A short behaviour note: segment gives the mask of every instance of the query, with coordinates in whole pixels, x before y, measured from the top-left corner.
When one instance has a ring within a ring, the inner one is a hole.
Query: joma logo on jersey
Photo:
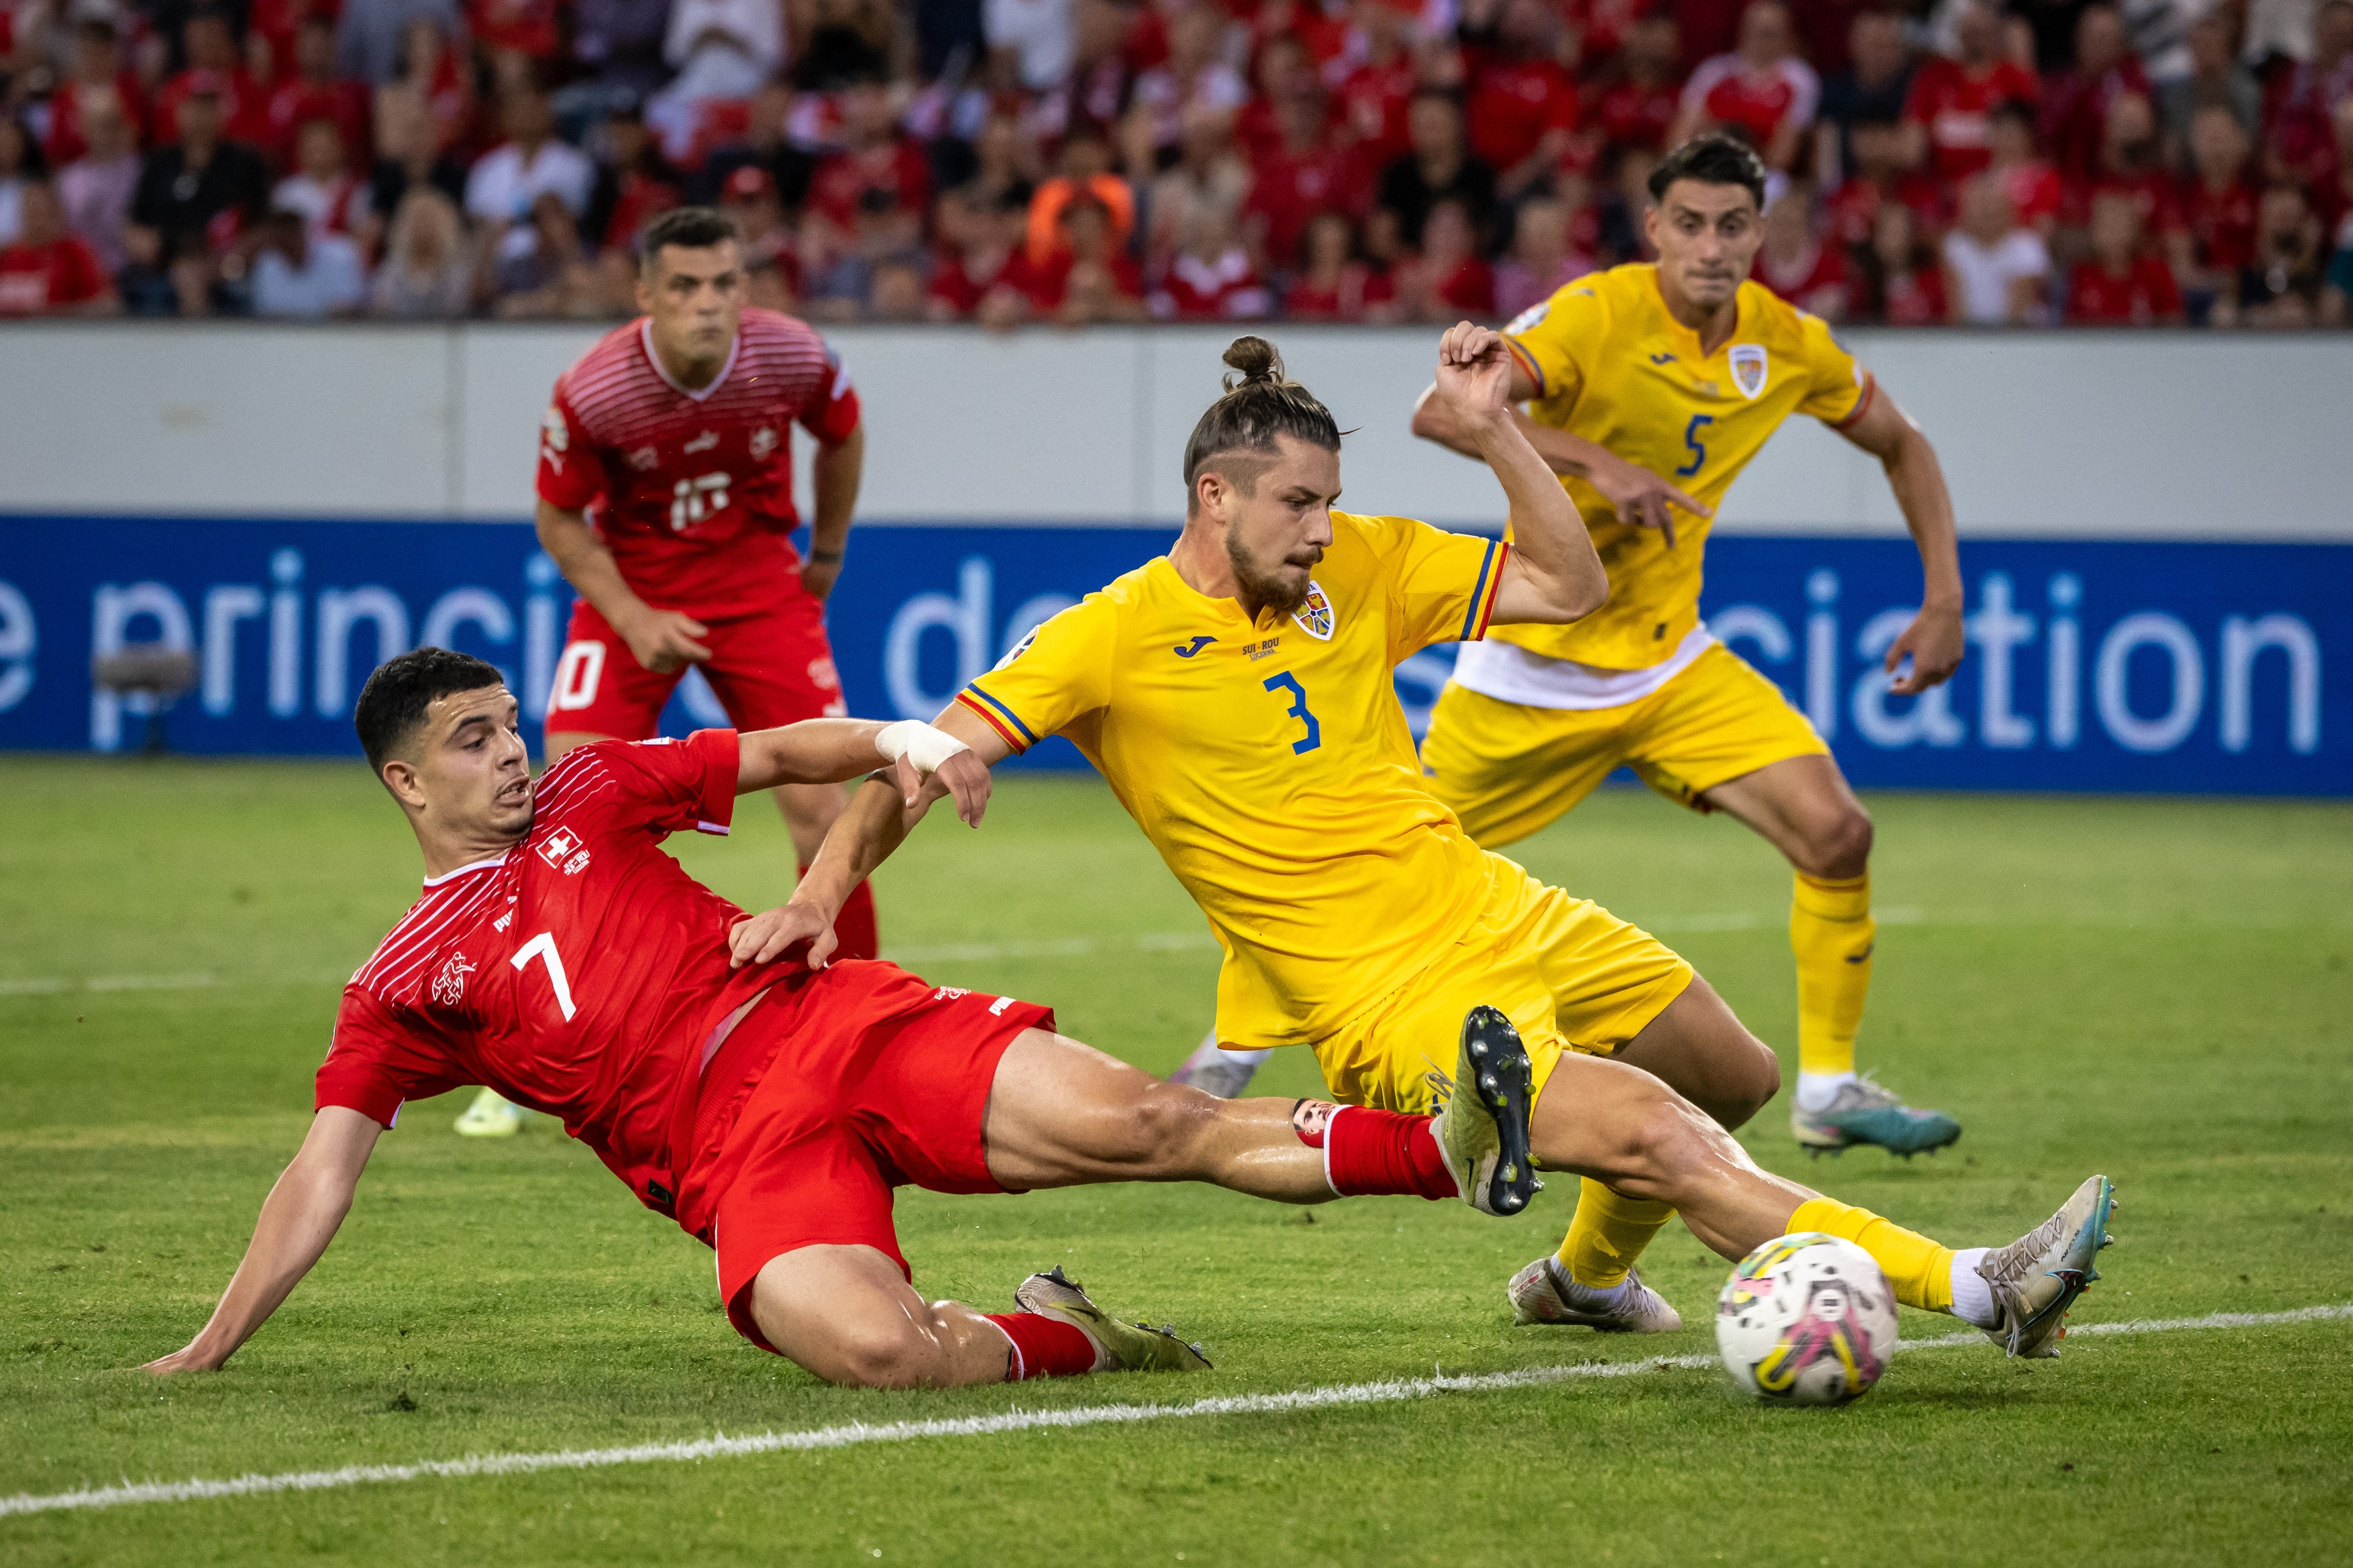
[[[551,834],[539,847],[537,852],[544,861],[553,867],[557,867],[568,875],[576,874],[586,867],[590,859],[590,852],[582,846],[577,835],[567,829],[558,829]]]
[[[434,1001],[445,1006],[455,1007],[462,1001],[466,985],[466,976],[476,967],[460,953],[452,953],[432,981],[431,991]]]
[[[1195,635],[1187,646],[1175,647],[1172,651],[1180,658],[1192,658],[1199,653],[1202,648],[1215,642],[1218,638],[1206,635]]]
[[[1335,623],[1335,610],[1330,601],[1319,584],[1311,580],[1306,599],[1292,616],[1302,629],[1319,641],[1329,641],[1334,633]]]
[[[1755,400],[1764,389],[1768,376],[1767,351],[1762,345],[1742,343],[1731,345],[1728,355],[1730,374],[1734,384],[1746,398]]]

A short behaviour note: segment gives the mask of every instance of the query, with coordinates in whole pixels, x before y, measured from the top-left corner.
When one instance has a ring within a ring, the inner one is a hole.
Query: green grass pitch
[[[227,1279],[266,1187],[299,1142],[339,982],[415,894],[416,856],[395,812],[358,766],[13,759],[0,773],[0,1495],[920,1419],[1706,1352],[1722,1264],[1674,1226],[1645,1266],[1692,1326],[1662,1342],[1510,1327],[1502,1282],[1557,1239],[1567,1183],[1515,1222],[1398,1198],[1296,1211],[1194,1188],[1117,1188],[998,1198],[902,1194],[898,1215],[920,1288],[1002,1309],[1023,1272],[1062,1262],[1116,1310],[1173,1321],[1209,1344],[1216,1373],[894,1394],[833,1391],[736,1340],[717,1309],[708,1252],[641,1207],[545,1121],[504,1143],[455,1138],[455,1100],[409,1106],[322,1267],[225,1373],[159,1384],[126,1368],[185,1342]],[[1645,1563],[2348,1562],[2353,1549],[2353,1321],[2071,1340],[2058,1363],[2009,1363],[1987,1347],[1902,1356],[1874,1396],[1839,1413],[1765,1412],[1734,1401],[1712,1370],[1681,1369],[1357,1406],[0,1517],[0,1563]],[[1964,1119],[1957,1149],[1908,1164],[1869,1151],[1811,1164],[1793,1150],[1778,1100],[1743,1136],[1759,1161],[1961,1244],[2008,1240],[2096,1168],[2118,1181],[2121,1237],[2076,1323],[2295,1308],[2353,1300],[2353,809],[2339,805],[1878,796],[1880,947],[1864,1057],[1902,1091]],[[978,834],[935,818],[878,879],[886,944],[929,977],[1052,1002],[1068,1031],[1165,1072],[1207,1026],[1215,959],[1199,918],[1098,784],[1016,777]],[[1521,851],[1531,868],[1659,931],[1786,1053],[1794,1035],[1784,867],[1746,832],[1632,792],[1607,792]],[[772,810],[749,801],[733,840],[673,840],[689,867],[739,902],[774,903],[790,883],[790,851]],[[1268,1093],[1312,1093],[1314,1064],[1294,1050],[1262,1075]],[[1953,1326],[1907,1312],[1909,1336]]]

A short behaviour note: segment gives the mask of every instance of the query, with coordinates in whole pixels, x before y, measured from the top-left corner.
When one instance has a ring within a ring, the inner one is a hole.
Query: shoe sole
[[[1530,1122],[1533,1095],[1532,1063],[1514,1026],[1501,1010],[1483,1005],[1472,1008],[1463,1020],[1460,1049],[1472,1069],[1468,1081],[1456,1084],[1455,1094],[1473,1093],[1497,1127],[1500,1146],[1498,1163],[1488,1184],[1486,1210],[1501,1216],[1523,1212],[1541,1184],[1535,1179],[1530,1147]]]
[[[2056,1356],[2055,1342],[2064,1337],[2064,1318],[2084,1291],[2102,1277],[2096,1268],[2097,1254],[2110,1243],[2106,1226],[2114,1204],[2114,1184],[2102,1175],[2099,1194],[2084,1222],[2071,1238],[2060,1265],[2045,1272],[2062,1280],[2063,1290],[2050,1306],[2013,1331],[2009,1354],[2022,1359],[2044,1359]],[[2033,1349],[2016,1348],[2031,1339]],[[2049,1333],[2040,1332],[2043,1324],[2053,1324]]]
[[[1920,1153],[1933,1154],[1956,1143],[1961,1135],[1961,1129],[1957,1126],[1949,1135],[1931,1142],[1926,1142],[1908,1149],[1865,1136],[1851,1134],[1833,1128],[1819,1133],[1799,1130],[1793,1126],[1792,1136],[1797,1144],[1817,1158],[1825,1153],[1837,1154],[1853,1147],[1878,1147],[1907,1160]]]

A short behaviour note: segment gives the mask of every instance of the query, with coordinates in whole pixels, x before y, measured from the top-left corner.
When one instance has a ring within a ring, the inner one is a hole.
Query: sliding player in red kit
[[[373,769],[408,818],[426,864],[424,894],[345,987],[304,1144],[264,1203],[249,1247],[209,1322],[185,1349],[148,1364],[156,1373],[216,1369],[262,1324],[321,1257],[348,1211],[373,1147],[406,1101],[478,1082],[561,1120],[643,1201],[715,1249],[722,1303],[740,1333],[834,1383],[934,1387],[1109,1370],[1200,1370],[1207,1360],[1172,1332],[1114,1321],[1056,1268],[1023,1280],[1008,1314],[918,1297],[891,1221],[895,1186],[972,1194],[1118,1181],[1204,1181],[1288,1203],[1383,1193],[1464,1200],[1496,1214],[1493,1194],[1517,1177],[1504,1151],[1526,1147],[1525,1102],[1498,1111],[1474,1092],[1456,1095],[1432,1117],[1274,1100],[1223,1100],[1152,1077],[1055,1032],[1049,1007],[926,983],[886,962],[848,961],[813,971],[790,952],[782,908],[751,918],[691,879],[659,845],[672,830],[727,831],[735,795],[786,784],[837,784],[891,769],[905,801],[935,782],[976,826],[988,796],[988,773],[963,744],[923,723],[822,719],[763,731],[700,731],[686,741],[604,742],[576,749],[533,782],[512,696],[489,664],[427,647],[386,661],[362,689],[354,721]]]
[[[732,722],[760,730],[847,711],[827,635],[823,604],[841,566],[865,446],[858,400],[845,368],[811,327],[779,312],[747,308],[741,241],[732,220],[708,208],[681,208],[660,216],[646,229],[638,292],[642,317],[609,333],[560,377],[542,427],[537,483],[537,537],[578,595],[546,715],[545,754],[551,765],[575,746],[602,739],[645,740],[689,664],[699,666]],[[836,785],[786,785],[775,792],[805,870],[845,801]],[[790,430],[797,421],[817,439],[810,554],[804,563],[787,538],[795,528]],[[880,952],[871,896],[862,888],[836,929],[845,955],[870,959]],[[460,1133],[498,1136],[516,1130],[520,1112],[487,1092],[458,1121]]]

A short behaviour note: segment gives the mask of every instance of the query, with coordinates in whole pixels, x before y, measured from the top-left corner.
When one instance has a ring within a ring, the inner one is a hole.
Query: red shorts
[[[949,1194],[1005,1191],[988,1172],[982,1129],[998,1060],[1021,1030],[1055,1027],[1051,1008],[930,984],[886,962],[851,961],[780,980],[744,1016],[711,1068],[720,1073],[739,1050],[755,1059],[781,1035],[781,1046],[764,1075],[740,1089],[706,1081],[704,1120],[713,1093],[742,1097],[723,1142],[688,1174],[697,1211],[709,1213],[722,1299],[738,1332],[768,1350],[749,1311],[751,1288],[762,1267],[785,1253],[814,1245],[863,1245],[882,1251],[912,1278],[892,1224],[892,1187],[910,1184]]]
[[[848,714],[826,632],[821,602],[799,588],[797,579],[780,584],[775,597],[754,608],[715,616],[687,611],[709,628],[702,641],[712,653],[702,671],[734,728],[744,731],[773,728],[816,717]],[[644,668],[601,615],[584,600],[575,603],[545,722],[548,733],[581,732],[634,741],[653,738],[661,710],[685,670],[659,674]]]

